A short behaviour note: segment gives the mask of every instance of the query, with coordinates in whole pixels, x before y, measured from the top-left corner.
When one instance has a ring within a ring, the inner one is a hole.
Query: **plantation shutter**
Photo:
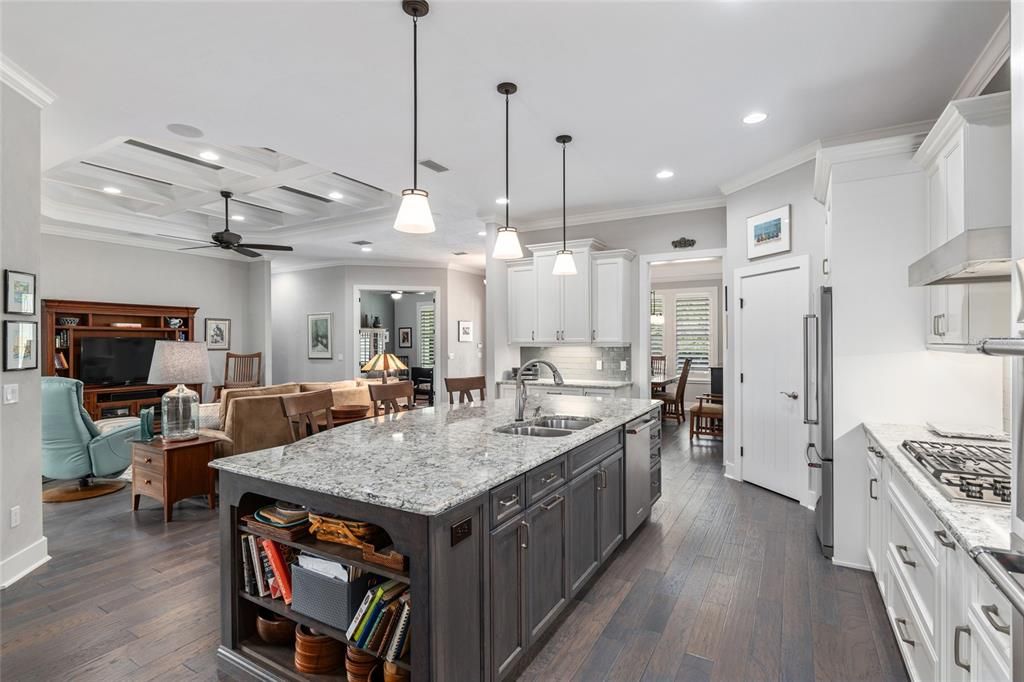
[[[664,323],[660,324],[650,324],[650,354],[653,356],[660,356],[665,354],[664,337]],[[653,314],[664,317],[664,297],[657,293],[654,298],[654,309]]]
[[[711,361],[712,320],[711,299],[708,295],[678,295],[675,300],[676,366],[680,370],[688,357],[692,360],[691,371],[709,372]]]
[[[419,329],[419,365],[426,368],[434,367],[435,361],[435,310],[433,305],[424,305],[419,307],[418,311],[419,319],[418,323]]]

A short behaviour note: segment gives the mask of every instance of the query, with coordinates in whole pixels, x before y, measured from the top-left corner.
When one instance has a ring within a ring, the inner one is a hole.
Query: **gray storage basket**
[[[381,583],[380,577],[373,574],[365,574],[353,582],[347,582],[326,576],[303,567],[296,563],[291,566],[293,600],[291,606],[292,610],[343,631],[347,630],[368,589]]]

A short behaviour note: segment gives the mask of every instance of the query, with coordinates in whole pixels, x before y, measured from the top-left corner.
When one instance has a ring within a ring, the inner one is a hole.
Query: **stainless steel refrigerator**
[[[807,466],[820,471],[820,493],[815,507],[817,535],[822,552],[826,558],[832,558],[834,549],[833,429],[833,347],[832,343],[833,309],[833,294],[831,286],[821,286],[815,298],[816,313],[804,316],[804,421],[809,427],[809,440],[806,450]]]

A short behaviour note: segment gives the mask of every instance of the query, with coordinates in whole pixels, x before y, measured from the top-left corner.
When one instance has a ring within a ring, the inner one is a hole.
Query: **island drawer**
[[[595,463],[622,448],[623,440],[623,428],[618,428],[613,431],[597,438],[573,450],[568,453],[569,471],[570,478],[577,476]]]
[[[491,511],[490,516],[492,529],[497,526],[520,513],[525,509],[525,492],[524,477],[520,476],[492,490],[490,494],[490,505]]]
[[[565,456],[561,456],[556,459],[534,469],[526,474],[526,507],[540,501],[552,491],[565,484],[567,480],[566,463]]]

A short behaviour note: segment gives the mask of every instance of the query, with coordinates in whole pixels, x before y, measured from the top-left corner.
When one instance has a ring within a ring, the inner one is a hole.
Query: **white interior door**
[[[742,475],[744,480],[800,501],[806,495],[808,478],[804,451],[808,437],[807,427],[803,422],[803,354],[802,319],[808,308],[807,273],[799,267],[746,276],[741,281],[740,371],[743,376],[741,385]]]

